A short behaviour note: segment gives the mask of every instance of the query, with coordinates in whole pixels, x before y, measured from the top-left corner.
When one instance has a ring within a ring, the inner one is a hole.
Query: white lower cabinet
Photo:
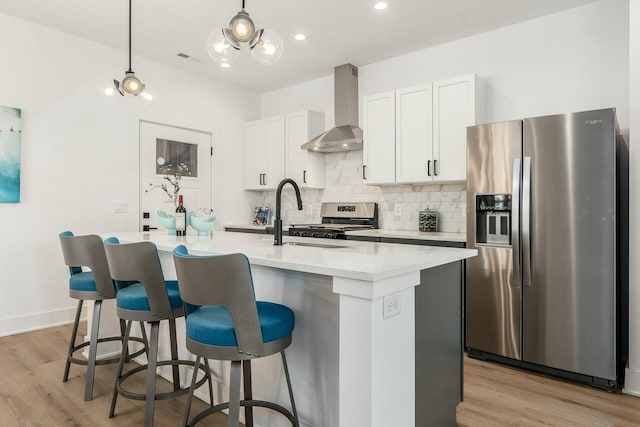
[[[275,189],[277,185],[285,176],[284,162],[285,158],[285,123],[283,115],[271,118],[249,122],[244,124],[244,182],[246,190],[266,190]]]
[[[301,112],[287,114],[285,117],[286,129],[286,159],[285,166],[286,176],[293,179],[302,188],[323,189],[325,182],[325,155],[321,153],[313,152],[299,147],[307,142],[312,138],[322,133],[325,127],[325,118],[323,113],[312,111],[303,111]]]
[[[477,124],[484,119],[484,85],[474,74],[367,97],[363,98],[364,108],[364,156],[365,184],[395,184],[460,181],[466,180],[466,127]]]

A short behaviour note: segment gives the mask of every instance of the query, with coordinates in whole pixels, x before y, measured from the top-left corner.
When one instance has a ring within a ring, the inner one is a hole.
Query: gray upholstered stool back
[[[95,235],[74,236],[70,234],[62,233],[59,237],[65,264],[71,268],[85,266],[92,270],[99,298],[95,298],[88,297],[80,291],[70,291],[72,297],[86,299],[112,299],[116,297],[116,289],[112,280],[102,240],[99,236]]]
[[[150,309],[150,315],[159,319],[167,319],[175,317],[172,311],[167,293],[163,274],[156,246],[150,242],[144,242],[117,244],[106,242],[104,246],[112,278],[118,281],[135,281],[143,284],[146,291]]]
[[[174,256],[179,283],[181,298],[185,303],[200,306],[225,306],[231,313],[238,345],[238,352],[259,357],[265,355],[263,340],[259,323],[250,267],[248,259],[242,254],[231,254],[207,257],[184,257]]]

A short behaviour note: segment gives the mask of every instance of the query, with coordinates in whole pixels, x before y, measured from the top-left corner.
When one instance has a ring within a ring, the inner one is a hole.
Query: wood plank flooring
[[[142,425],[144,416],[143,402],[119,398],[115,418],[107,419],[115,373],[115,365],[97,367],[93,401],[83,401],[85,367],[72,365],[69,381],[62,384],[65,355],[71,328],[67,325],[33,332],[0,338],[0,427],[23,426],[70,426],[113,427]],[[640,426],[640,399],[622,394],[614,394],[495,364],[466,358],[465,363],[465,402],[458,406],[457,423],[458,427],[533,426],[556,426],[561,427],[584,426]],[[155,425],[159,427],[180,425],[186,397],[176,399],[156,402]],[[226,416],[219,414],[208,419],[202,426],[226,427]],[[195,398],[192,413],[204,409],[207,405]],[[159,378],[160,387],[168,387],[168,383]],[[139,386],[144,387],[144,381],[140,380]]]

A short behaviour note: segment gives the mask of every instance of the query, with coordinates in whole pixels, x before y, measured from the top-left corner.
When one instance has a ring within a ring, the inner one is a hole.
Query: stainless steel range
[[[321,224],[295,224],[290,226],[289,231],[289,236],[310,237],[337,239],[346,239],[346,231],[378,228],[378,211],[377,203],[369,202],[360,202],[356,203],[322,203],[321,208]]]

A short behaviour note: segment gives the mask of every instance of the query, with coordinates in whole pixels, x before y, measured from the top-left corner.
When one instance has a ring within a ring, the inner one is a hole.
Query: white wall
[[[213,204],[222,224],[249,206],[242,185],[242,174],[237,164],[223,160],[241,158],[242,123],[258,116],[258,94],[196,76],[158,63],[134,57],[133,68],[156,97],[151,106],[132,100],[106,97],[101,91],[114,78],[121,78],[127,66],[127,53],[7,16],[0,15],[0,50],[3,60],[0,69],[0,105],[22,108],[22,173],[21,202],[17,204],[0,204],[0,221],[3,225],[0,249],[0,279],[3,295],[0,299],[0,336],[71,320],[76,301],[68,298],[68,270],[64,267],[57,234],[68,229],[78,234],[138,230],[138,123],[141,119],[212,132],[215,152],[213,171],[214,197]],[[128,212],[120,214],[113,213],[116,198],[128,201]]]
[[[480,76],[487,85],[486,121],[491,122],[543,115],[610,107],[616,107],[621,128],[626,133],[629,120],[629,57],[628,0],[603,0],[596,3],[372,64],[359,67],[359,97],[409,87],[436,80],[474,73]],[[439,185],[378,187],[362,185],[362,153],[356,152],[347,154],[327,154],[327,186],[325,192],[305,191],[304,202],[314,204],[313,214],[305,215],[291,209],[292,203],[283,204],[283,218],[290,222],[309,222],[319,220],[318,204],[323,201],[345,200],[350,201],[368,200],[380,202],[382,227],[394,229],[416,229],[418,225],[418,211],[428,206],[439,211],[441,231],[464,231],[466,218],[465,187],[458,185]],[[333,75],[264,94],[261,98],[262,117],[307,109],[325,111],[327,127],[333,126]],[[264,195],[254,195],[254,204],[259,205],[263,200],[274,200],[273,191]],[[393,216],[394,203],[402,203],[403,216]]]
[[[640,267],[637,261],[640,257],[640,206],[640,144],[640,0],[630,0],[629,14],[630,18],[630,48],[629,52],[630,60],[630,114],[629,131],[630,171],[630,244],[629,305],[630,309],[629,318],[629,361],[626,373],[625,392],[640,396]]]

